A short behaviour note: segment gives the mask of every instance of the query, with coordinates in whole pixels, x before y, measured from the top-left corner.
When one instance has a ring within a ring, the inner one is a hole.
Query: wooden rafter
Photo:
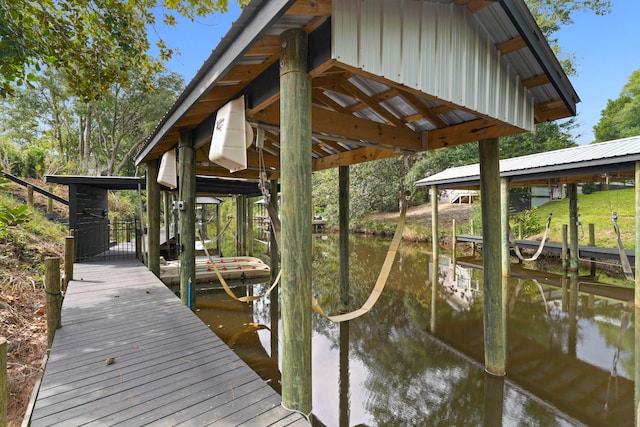
[[[518,36],[498,44],[497,43],[496,47],[502,55],[506,55],[526,47],[526,44],[523,38]]]

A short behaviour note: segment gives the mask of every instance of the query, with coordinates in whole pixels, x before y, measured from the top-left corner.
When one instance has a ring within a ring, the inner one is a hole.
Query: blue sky
[[[582,101],[577,105],[578,115],[578,127],[574,132],[579,135],[575,141],[581,145],[593,142],[593,126],[599,121],[601,110],[606,107],[607,100],[617,98],[622,88],[634,70],[640,69],[640,0],[612,0],[613,5],[611,14],[604,16],[596,16],[592,13],[577,13],[574,18],[574,24],[561,30],[557,35],[559,43],[563,50],[574,55],[577,62],[577,75],[569,78]],[[167,65],[169,69],[183,75],[187,83],[189,82],[230,27],[231,23],[239,16],[240,10],[234,5],[230,5],[229,12],[194,22],[180,21],[176,28],[158,28],[159,33],[169,45],[180,52]]]

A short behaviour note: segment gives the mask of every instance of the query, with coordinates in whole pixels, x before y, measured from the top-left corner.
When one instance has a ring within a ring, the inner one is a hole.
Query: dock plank
[[[77,264],[62,307],[62,328],[57,331],[31,418],[31,426],[66,425],[171,425],[181,423],[188,425],[249,425],[253,419],[260,420],[260,425],[301,423],[309,425],[302,415],[281,408],[279,396],[180,301],[161,281],[136,260],[106,260],[101,262]],[[116,358],[113,364],[104,363],[110,357]]]

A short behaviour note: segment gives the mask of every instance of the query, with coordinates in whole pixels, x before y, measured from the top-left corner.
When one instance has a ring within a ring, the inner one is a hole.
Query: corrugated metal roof
[[[632,163],[640,160],[640,135],[637,136],[594,144],[506,159],[500,160],[500,177],[509,177],[516,181],[531,179],[536,175],[544,174],[545,179],[553,177],[563,177],[572,175],[577,176],[582,176],[587,168],[592,173],[594,168],[601,169],[603,173],[610,169],[620,173],[623,164]],[[454,188],[458,185],[465,186],[480,179],[479,163],[469,165],[450,168],[416,182],[415,186],[427,186],[436,185],[445,187]]]
[[[252,0],[135,157],[137,164],[155,159],[178,144],[180,135],[190,132],[197,148],[196,165],[200,174],[256,178],[259,168],[256,148],[249,148],[249,169],[233,174],[209,161],[206,155],[216,111],[229,100],[245,95],[247,118],[253,126],[268,127],[264,161],[275,178],[280,171],[278,109],[280,34],[285,30],[302,27],[309,35],[309,71],[312,76],[313,104],[313,135],[326,145],[314,150],[314,170],[459,144],[516,133],[536,122],[573,116],[578,98],[522,0],[497,1],[427,0],[423,2],[387,0],[315,0]],[[381,37],[379,44],[369,42],[355,66],[343,62],[336,52],[352,45],[341,38],[337,27],[358,25],[360,17],[372,26],[362,31]],[[419,38],[433,20],[432,10],[438,10],[438,37]],[[362,61],[371,61],[376,72],[360,67]],[[431,91],[420,90],[424,78],[433,86]],[[464,45],[468,48],[463,56],[451,57],[445,52],[462,52]],[[499,68],[504,78],[490,78]],[[431,57],[437,47],[446,53]],[[473,56],[480,46],[485,55]],[[361,152],[343,155],[355,149]]]

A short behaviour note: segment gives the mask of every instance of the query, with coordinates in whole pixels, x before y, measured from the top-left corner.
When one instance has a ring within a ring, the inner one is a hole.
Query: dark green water
[[[508,348],[507,377],[497,378],[487,375],[483,370],[482,271],[459,264],[453,267],[449,258],[441,257],[436,302],[432,302],[432,289],[428,279],[430,254],[426,245],[403,242],[386,287],[376,306],[363,317],[338,325],[313,314],[313,411],[315,424],[331,426],[500,426],[633,425],[633,320],[624,301],[628,294],[605,293],[607,297],[596,295],[589,284],[566,280],[545,284],[545,277],[511,279],[508,294]],[[277,311],[268,298],[249,304],[236,303],[220,291],[198,295],[199,316],[266,380],[278,391],[280,380],[276,325]],[[350,260],[351,306],[357,308],[363,304],[375,282],[389,244],[388,240],[351,236]],[[327,313],[336,314],[339,307],[337,237],[316,238],[314,245],[314,293]],[[259,293],[267,288],[256,285],[253,292]],[[434,309],[436,322],[430,324]]]

